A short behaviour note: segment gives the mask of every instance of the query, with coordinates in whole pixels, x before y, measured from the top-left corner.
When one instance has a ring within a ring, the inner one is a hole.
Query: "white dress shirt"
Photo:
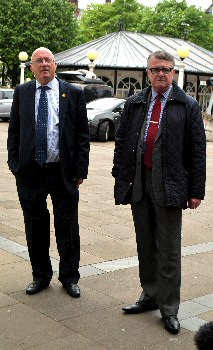
[[[55,77],[52,81],[47,84],[49,88],[46,92],[48,101],[48,117],[47,138],[47,162],[59,162],[59,82]],[[38,109],[40,94],[42,90],[38,88],[42,85],[36,80],[36,84],[35,105],[35,118],[37,122]]]

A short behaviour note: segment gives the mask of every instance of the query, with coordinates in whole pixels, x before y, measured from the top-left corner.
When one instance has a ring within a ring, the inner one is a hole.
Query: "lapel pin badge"
[[[63,92],[62,97],[66,97],[68,95],[64,93]]]

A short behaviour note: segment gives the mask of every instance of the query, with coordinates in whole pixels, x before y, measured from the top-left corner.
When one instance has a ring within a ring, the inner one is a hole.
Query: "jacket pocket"
[[[125,205],[130,203],[131,196],[132,190],[132,185],[131,183],[115,179],[114,193],[115,203],[116,204],[121,204]]]

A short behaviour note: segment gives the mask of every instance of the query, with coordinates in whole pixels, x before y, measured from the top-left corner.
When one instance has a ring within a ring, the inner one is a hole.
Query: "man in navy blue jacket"
[[[34,80],[16,87],[12,107],[8,135],[8,164],[10,169],[15,176],[19,198],[23,211],[29,255],[32,267],[33,281],[26,290],[27,294],[31,295],[39,292],[48,286],[51,280],[53,272],[49,255],[50,239],[50,215],[46,204],[47,195],[50,194],[53,205],[55,231],[57,246],[60,258],[59,271],[59,279],[63,286],[72,297],[80,297],[80,289],[77,283],[80,277],[79,273],[80,245],[78,218],[79,186],[87,176],[89,160],[89,134],[86,107],[83,92],[76,87],[55,78],[57,65],[53,55],[49,49],[41,47],[35,50],[32,55],[31,69],[35,76]],[[45,145],[47,150],[45,162],[40,163],[36,157],[37,144],[36,139],[39,115],[39,100],[43,86],[46,92],[45,98],[48,108]]]

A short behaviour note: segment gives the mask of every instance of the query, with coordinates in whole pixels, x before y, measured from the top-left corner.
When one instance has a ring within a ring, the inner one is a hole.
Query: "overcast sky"
[[[211,5],[212,1],[210,0],[187,0],[188,5],[194,5],[197,7],[201,7],[202,9],[206,9]],[[91,3],[97,3],[104,4],[105,2],[105,0],[79,0],[79,8],[82,9],[86,8],[87,5]],[[155,0],[138,0],[138,2],[146,6],[152,7],[157,5],[156,4],[161,1]],[[113,3],[114,0],[112,0]]]

